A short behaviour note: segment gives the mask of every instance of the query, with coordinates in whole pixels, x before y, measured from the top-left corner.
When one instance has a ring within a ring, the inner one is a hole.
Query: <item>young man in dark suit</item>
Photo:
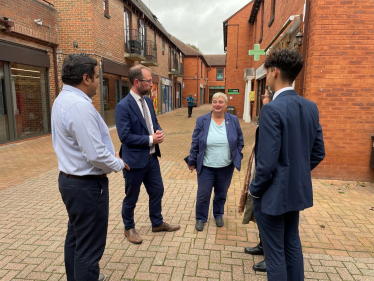
[[[121,158],[130,166],[130,170],[124,171],[125,187],[125,197],[123,201],[122,212],[122,216],[125,227],[125,235],[129,242],[137,244],[143,243],[135,228],[134,215],[134,211],[140,191],[140,187],[143,182],[149,197],[149,214],[152,225],[152,232],[167,231],[175,231],[179,229],[180,225],[170,225],[164,222],[161,212],[162,199],[164,189],[161,175],[159,162],[157,157],[161,157],[159,145],[164,139],[164,134],[157,120],[153,106],[152,100],[147,96],[152,88],[152,75],[150,69],[142,65],[138,65],[131,68],[129,72],[129,79],[132,86],[130,93],[122,100],[117,104],[115,112],[115,120],[118,134],[122,144],[121,149]]]
[[[255,149],[256,161],[256,175],[249,188],[249,192],[254,198],[254,213],[261,235],[265,257],[268,280],[285,281],[304,280],[303,255],[298,229],[299,221],[299,211],[313,206],[313,200],[311,172],[324,158],[325,152],[321,126],[319,122],[319,115],[317,106],[312,102],[298,95],[292,87],[293,82],[303,67],[303,60],[301,54],[295,50],[281,49],[272,52],[267,58],[265,62],[267,84],[274,93],[273,101],[263,106],[260,116],[259,134]]]

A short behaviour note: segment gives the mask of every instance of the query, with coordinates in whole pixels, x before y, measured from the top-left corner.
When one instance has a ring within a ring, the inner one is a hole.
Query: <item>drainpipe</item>
[[[103,97],[104,99],[103,92],[103,73],[101,65],[101,60],[100,62],[99,74],[100,80],[100,103],[101,111],[101,115],[104,121],[105,121],[104,110],[104,102]]]
[[[58,96],[59,92],[59,88],[58,73],[57,56],[57,46],[53,46],[53,57],[54,69],[54,73],[55,85],[56,97]]]
[[[200,106],[199,99],[200,92],[199,81],[200,81],[198,73],[199,67],[199,56],[195,57],[197,58],[197,73],[196,71],[197,76],[196,74],[197,80],[196,79],[197,83],[197,100],[196,102],[198,107]]]
[[[306,60],[307,46],[309,32],[309,28],[310,8],[310,0],[306,0],[305,16],[304,21],[304,29],[302,51],[302,56],[304,60],[304,65],[301,71],[300,78],[299,94],[303,96],[304,96],[304,82],[307,65],[305,61]]]

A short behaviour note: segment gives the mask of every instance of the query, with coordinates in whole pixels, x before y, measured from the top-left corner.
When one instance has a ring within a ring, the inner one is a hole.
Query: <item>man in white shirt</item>
[[[68,227],[65,243],[65,264],[67,280],[105,280],[105,275],[100,273],[99,262],[104,252],[108,226],[109,204],[108,181],[107,174],[129,168],[115,151],[109,133],[107,125],[92,104],[91,98],[95,95],[99,82],[99,71],[97,61],[88,55],[82,54],[70,54],[64,61],[62,69],[62,80],[64,85],[62,90],[54,102],[52,109],[52,120],[51,124],[53,145],[57,156],[60,173],[58,182],[61,195],[69,216]]]
[[[141,244],[142,240],[135,228],[134,215],[134,211],[140,191],[141,184],[143,183],[149,196],[149,214],[152,225],[152,232],[167,231],[175,231],[179,229],[179,225],[170,225],[163,221],[162,210],[162,200],[164,188],[161,175],[159,162],[157,157],[161,157],[159,145],[164,139],[164,134],[157,120],[153,106],[152,100],[147,96],[153,85],[152,80],[152,75],[150,69],[142,65],[138,65],[131,68],[129,72],[129,79],[132,86],[130,93],[116,105],[115,118],[118,135],[122,144],[121,149],[121,156],[131,167],[130,171],[124,171],[125,185],[125,197],[123,201],[122,212],[122,216],[125,227],[125,235],[130,243]]]

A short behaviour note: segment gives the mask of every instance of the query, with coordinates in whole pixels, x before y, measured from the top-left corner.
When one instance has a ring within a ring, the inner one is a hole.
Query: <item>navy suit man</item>
[[[284,281],[289,280],[304,280],[303,255],[298,229],[299,221],[299,211],[313,206],[313,200],[311,172],[324,158],[325,152],[321,126],[319,122],[319,115],[317,106],[299,95],[290,87],[303,67],[303,60],[299,52],[287,49],[280,49],[272,52],[267,58],[264,65],[267,70],[267,83],[274,94],[273,101],[263,106],[261,114],[258,139],[255,146],[256,164],[256,175],[249,188],[249,192],[254,198],[254,213],[261,235],[265,257],[268,280]]]
[[[129,72],[129,79],[132,86],[130,93],[122,100],[117,104],[115,112],[115,119],[118,135],[122,144],[120,153],[123,160],[130,166],[130,170],[124,171],[125,187],[125,197],[123,201],[122,212],[122,216],[125,227],[125,235],[129,242],[137,244],[143,243],[135,228],[134,215],[134,211],[140,191],[140,187],[143,182],[149,197],[149,214],[152,225],[152,232],[167,231],[175,231],[179,229],[179,225],[170,225],[164,222],[161,212],[162,208],[162,200],[164,188],[161,175],[159,162],[157,157],[161,157],[159,145],[164,139],[164,134],[157,120],[153,106],[152,100],[146,96],[150,91],[152,87],[152,75],[150,69],[142,65],[138,65],[131,68]]]

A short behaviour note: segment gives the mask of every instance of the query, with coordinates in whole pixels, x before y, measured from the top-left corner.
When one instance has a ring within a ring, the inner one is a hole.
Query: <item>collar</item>
[[[62,90],[72,92],[85,99],[91,103],[92,103],[92,102],[91,98],[86,95],[88,94],[86,94],[79,89],[73,86],[68,85],[64,84]]]
[[[137,94],[131,90],[130,89],[130,93],[135,100],[136,102],[140,102],[141,97],[139,97],[141,96]]]
[[[291,90],[295,90],[294,89],[293,87],[286,87],[284,88],[283,88],[277,91],[273,96],[273,100],[280,94],[285,91]]]

